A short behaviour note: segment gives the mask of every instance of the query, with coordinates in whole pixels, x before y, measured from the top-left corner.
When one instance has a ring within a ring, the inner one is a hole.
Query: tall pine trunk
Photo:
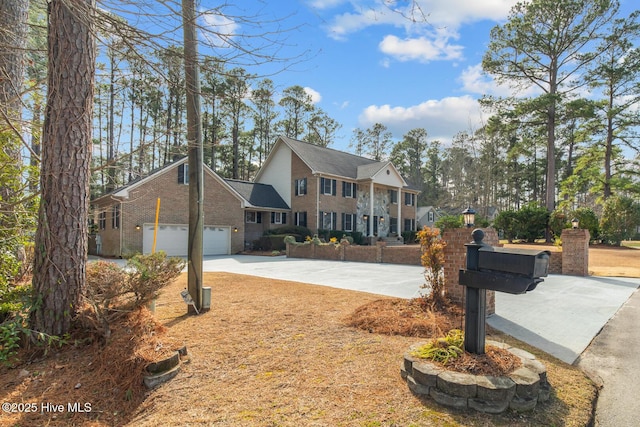
[[[85,281],[87,253],[89,181],[89,172],[91,157],[91,128],[96,54],[94,40],[94,12],[95,4],[93,0],[51,0],[49,4],[48,43],[48,92],[42,141],[41,197],[38,226],[35,239],[35,253],[33,283],[33,290],[36,306],[31,316],[31,325],[35,330],[54,335],[64,334],[70,330],[72,319],[78,308]]]

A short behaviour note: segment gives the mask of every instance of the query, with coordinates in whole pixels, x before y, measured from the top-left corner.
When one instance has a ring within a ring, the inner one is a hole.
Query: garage
[[[159,224],[158,229],[156,243],[156,251],[164,251],[170,256],[187,256],[188,252],[188,224]],[[230,254],[230,241],[231,227],[227,226],[205,226],[203,230],[203,256]],[[143,229],[143,253],[147,254],[151,252],[154,236],[154,224],[144,224]]]

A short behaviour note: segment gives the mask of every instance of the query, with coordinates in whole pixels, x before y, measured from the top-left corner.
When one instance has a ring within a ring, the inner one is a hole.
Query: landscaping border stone
[[[518,412],[534,410],[538,402],[548,401],[550,394],[550,386],[547,380],[546,367],[533,354],[506,344],[488,340],[486,344],[505,349],[522,360],[522,366],[511,373],[501,376],[475,375],[451,371],[435,363],[413,356],[412,352],[424,344],[423,342],[412,345],[405,354],[400,374],[407,382],[409,388],[414,394],[430,397],[439,404],[458,409],[470,409],[489,414],[499,414],[509,409]]]

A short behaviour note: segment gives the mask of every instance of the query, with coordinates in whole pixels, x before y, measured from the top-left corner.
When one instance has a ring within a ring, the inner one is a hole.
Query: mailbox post
[[[486,330],[486,289],[480,288],[467,287],[465,294],[465,330],[464,343],[465,351],[475,354],[484,354]],[[487,245],[483,243],[484,233],[481,229],[477,229],[472,232],[473,242],[465,244],[467,249],[466,262],[466,270],[478,271],[479,255],[479,249]]]
[[[486,289],[514,294],[521,294],[534,290],[539,283],[543,281],[542,277],[547,276],[550,252],[524,249],[512,249],[496,248],[483,243],[484,231],[477,229],[472,232],[473,242],[466,244],[467,250],[466,269],[459,272],[459,285],[466,286],[465,309],[465,331],[464,343],[465,351],[475,354],[484,354],[485,350],[486,320]]]

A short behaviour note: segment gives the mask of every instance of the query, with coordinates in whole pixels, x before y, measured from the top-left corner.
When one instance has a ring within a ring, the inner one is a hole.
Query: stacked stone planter
[[[143,383],[148,389],[152,389],[168,381],[176,376],[180,372],[182,359],[187,356],[187,350],[185,346],[175,351],[171,356],[157,362],[151,363],[146,366],[146,373],[143,377]]]
[[[473,409],[481,412],[498,414],[510,409],[517,412],[532,411],[539,402],[543,402],[549,400],[550,388],[546,374],[546,367],[529,352],[493,341],[487,341],[486,344],[505,349],[521,359],[522,366],[510,374],[500,377],[456,372],[447,370],[440,365],[414,356],[410,353],[425,343],[414,344],[405,354],[401,374],[406,381],[411,391],[416,394],[430,397],[438,403],[442,405],[459,409]]]

